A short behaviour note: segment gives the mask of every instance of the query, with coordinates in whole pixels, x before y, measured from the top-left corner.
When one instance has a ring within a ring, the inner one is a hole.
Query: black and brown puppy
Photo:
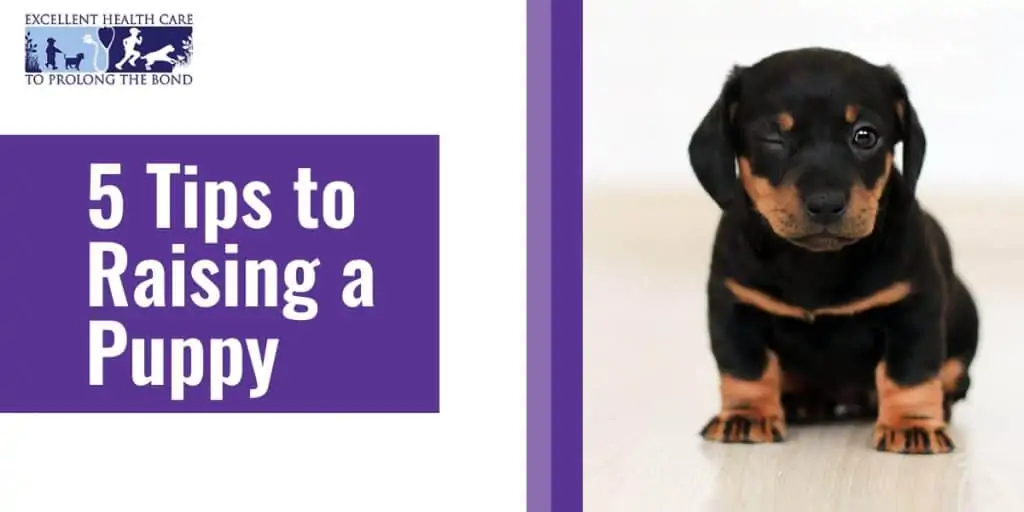
[[[894,68],[877,66],[846,52],[814,48],[779,52],[750,67],[736,67],[690,141],[689,158],[701,185],[723,210],[716,235],[707,292],[711,347],[720,372],[721,410],[700,433],[707,440],[725,442],[779,442],[785,438],[787,421],[833,418],[842,412],[875,418],[874,444],[879,450],[906,453],[944,453],[955,447],[946,430],[953,403],[965,397],[969,384],[968,369],[977,348],[978,320],[973,298],[953,271],[950,246],[938,223],[918,206],[914,193],[925,155],[925,134],[904,85]],[[893,165],[895,144],[902,143],[902,172]]]

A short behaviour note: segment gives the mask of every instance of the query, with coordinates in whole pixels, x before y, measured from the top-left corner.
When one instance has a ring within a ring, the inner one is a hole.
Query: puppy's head
[[[924,162],[925,136],[901,79],[892,67],[874,65],[848,53],[816,48],[777,53],[749,67],[734,67],[718,98],[692,136],[689,147],[690,163],[703,188],[723,209],[744,194],[777,235],[811,251],[836,251],[873,233],[880,202],[895,171],[893,163],[894,145],[903,144],[903,179],[899,181],[912,195]]]

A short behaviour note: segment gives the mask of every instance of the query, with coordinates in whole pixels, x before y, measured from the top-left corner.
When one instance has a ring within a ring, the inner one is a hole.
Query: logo
[[[26,14],[25,37],[25,69],[27,84],[33,86],[93,86],[98,85],[149,86],[192,85],[192,76],[189,70],[193,56],[192,14],[30,14]]]

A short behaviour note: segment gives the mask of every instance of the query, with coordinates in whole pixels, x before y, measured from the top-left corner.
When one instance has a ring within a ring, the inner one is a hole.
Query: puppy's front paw
[[[912,420],[896,425],[888,425],[876,424],[874,438],[875,446],[878,451],[904,454],[940,454],[952,452],[956,447],[947,433],[945,425],[936,426],[928,422],[916,422]]]
[[[783,418],[778,416],[766,416],[750,411],[724,412],[716,416],[701,430],[700,435],[707,441],[726,443],[776,443],[784,441],[786,432],[785,422]]]
[[[946,431],[947,423],[943,419],[946,415],[944,409],[944,395],[941,379],[935,378],[912,385],[902,385],[888,377],[886,362],[881,362],[876,369],[876,385],[879,401],[879,414],[875,424],[874,443],[877,450],[885,452],[907,454],[939,454],[952,452],[955,448],[954,444]]]

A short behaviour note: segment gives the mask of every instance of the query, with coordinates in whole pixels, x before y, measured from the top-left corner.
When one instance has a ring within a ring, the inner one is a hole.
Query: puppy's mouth
[[[792,243],[799,246],[814,252],[826,252],[837,251],[858,241],[858,238],[847,237],[825,232],[818,233],[791,238],[787,239]]]

